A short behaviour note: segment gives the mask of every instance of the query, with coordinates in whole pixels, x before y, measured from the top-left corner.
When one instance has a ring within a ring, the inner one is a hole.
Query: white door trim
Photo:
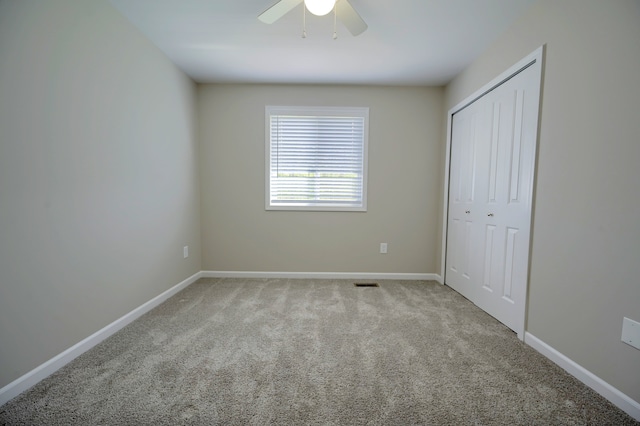
[[[451,142],[453,115],[485,94],[501,84],[532,64],[536,62],[540,63],[540,74],[537,76],[539,89],[542,90],[542,75],[544,67],[543,56],[544,58],[544,44],[510,67],[505,71],[483,86],[448,111],[447,118],[447,133],[445,157],[445,167],[443,204],[441,248],[441,258],[440,275],[444,284],[446,277],[447,229],[448,216],[450,164],[451,158]],[[524,316],[521,330],[515,330],[520,340],[524,340],[526,325],[526,312],[528,308],[528,299],[525,303]],[[537,158],[537,145],[538,133],[536,128],[534,153],[535,152]],[[530,195],[532,199],[535,192],[535,177],[534,177]],[[531,247],[531,242],[532,238],[530,235],[529,248],[529,258],[528,262],[530,265]],[[531,204],[533,220],[533,198]],[[532,170],[536,169],[535,160]],[[527,287],[529,278],[527,277]],[[539,120],[540,114],[537,115]]]

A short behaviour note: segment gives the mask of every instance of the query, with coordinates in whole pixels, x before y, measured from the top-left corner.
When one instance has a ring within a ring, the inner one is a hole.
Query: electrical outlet
[[[189,248],[188,246],[184,246],[183,249],[183,255],[185,259],[188,258],[189,254]]]
[[[636,348],[636,349],[640,349],[640,323],[632,320],[628,318],[624,317],[623,319],[623,323],[621,340],[626,343]]]
[[[387,243],[380,243],[380,253],[382,254],[386,254],[388,248]]]

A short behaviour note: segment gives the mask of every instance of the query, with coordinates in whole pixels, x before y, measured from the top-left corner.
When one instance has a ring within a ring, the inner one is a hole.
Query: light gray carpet
[[[98,425],[321,424],[331,425],[390,424],[471,425],[635,425],[634,420],[530,348],[521,343],[512,332],[452,290],[430,281],[380,281],[380,288],[355,288],[350,280],[278,280],[202,279],[83,355],[47,379],[0,408],[0,425]]]

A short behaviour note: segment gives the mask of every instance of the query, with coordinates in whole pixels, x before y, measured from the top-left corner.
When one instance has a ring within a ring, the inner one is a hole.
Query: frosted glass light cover
[[[336,0],[304,0],[305,6],[309,12],[313,14],[318,16],[322,16],[326,15],[333,10],[334,6],[335,6]]]

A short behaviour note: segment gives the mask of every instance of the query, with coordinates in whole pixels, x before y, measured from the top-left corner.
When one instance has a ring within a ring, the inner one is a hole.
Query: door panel
[[[492,276],[493,263],[495,262],[493,254],[494,254],[496,227],[495,225],[486,225],[485,237],[484,260],[484,279],[482,284],[482,288],[487,291],[493,292],[493,286],[494,280]]]
[[[512,296],[513,281],[514,263],[516,255],[515,251],[518,232],[518,230],[513,228],[507,228],[507,233],[505,254],[506,258],[505,257],[504,281],[502,297],[508,301],[514,303]]]

